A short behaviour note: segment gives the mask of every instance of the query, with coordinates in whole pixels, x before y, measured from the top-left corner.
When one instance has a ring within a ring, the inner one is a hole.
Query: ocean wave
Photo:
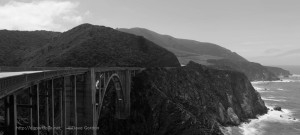
[[[253,81],[250,83],[255,84],[260,84],[269,83],[271,81]]]
[[[275,111],[271,108],[273,108],[273,106],[267,106],[269,109],[268,113],[264,115],[258,117],[258,119],[253,119],[248,123],[244,123],[240,126],[239,127],[242,131],[244,135],[261,135],[265,133],[264,129],[267,125],[268,122],[287,123],[295,123],[300,121],[297,118],[295,121],[293,116],[292,118],[292,111],[291,111],[287,109],[282,109],[282,111]]]
[[[295,74],[291,75],[291,77],[300,77],[300,75],[298,74]]]
[[[274,97],[262,97],[262,100],[274,101],[279,102],[285,102],[287,100],[283,99],[279,99]]]
[[[259,91],[266,90],[264,88],[253,86],[255,90]]]
[[[287,79],[281,79],[283,80],[270,81],[268,82],[274,82],[281,83],[294,82],[295,82],[295,80]]]
[[[300,80],[286,79],[280,79],[282,80],[270,81],[253,81],[252,82],[251,81],[252,85],[257,84],[262,84],[275,83],[273,82],[279,83],[283,83],[296,82],[300,82]]]
[[[257,91],[261,93],[264,92],[272,92],[274,91],[270,91],[270,89],[258,87],[257,86],[253,86],[253,88]]]

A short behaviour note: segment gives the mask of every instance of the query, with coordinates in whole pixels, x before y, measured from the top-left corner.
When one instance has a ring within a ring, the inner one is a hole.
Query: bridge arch
[[[98,109],[98,119],[97,125],[99,128],[98,132],[101,134],[109,132],[114,132],[112,129],[116,128],[112,121],[118,121],[119,119],[123,119],[124,116],[126,116],[126,102],[124,90],[125,90],[121,77],[116,73],[114,73],[105,81],[104,77],[102,76],[99,81],[102,79],[106,82],[104,84],[104,88],[101,93],[101,86],[99,86],[99,92],[101,96],[100,101],[99,100],[100,105]]]

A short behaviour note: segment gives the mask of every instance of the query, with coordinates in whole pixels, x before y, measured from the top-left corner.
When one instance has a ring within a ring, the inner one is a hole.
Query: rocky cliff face
[[[247,119],[256,117],[256,115],[266,113],[267,109],[259,95],[254,89],[245,75],[241,73],[233,71],[226,71],[211,69],[192,62],[186,67],[168,69],[162,68],[158,68],[148,69],[137,75],[133,81],[133,87],[131,93],[131,117],[127,120],[122,120],[110,119],[109,123],[113,123],[109,127],[102,124],[100,128],[106,129],[104,134],[123,134],[156,135],[192,135],[215,134],[222,134],[219,128],[220,125],[236,125],[243,121],[247,121]]]

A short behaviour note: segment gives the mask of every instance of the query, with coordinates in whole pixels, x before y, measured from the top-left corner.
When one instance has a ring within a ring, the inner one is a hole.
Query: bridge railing
[[[12,67],[4,66],[0,66],[0,72],[13,72],[28,71],[38,71],[53,70],[68,70],[81,69],[85,69],[87,68],[75,67],[77,68],[73,67]]]

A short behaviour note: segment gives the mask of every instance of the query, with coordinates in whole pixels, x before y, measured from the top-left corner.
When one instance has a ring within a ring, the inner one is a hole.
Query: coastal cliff
[[[259,94],[254,89],[245,75],[240,72],[211,69],[192,62],[184,67],[167,69],[165,68],[157,68],[147,69],[138,74],[134,79],[131,94],[131,115],[129,119],[125,120],[108,119],[109,116],[103,117],[111,123],[109,127],[103,123],[100,127],[100,130],[105,131],[101,134],[126,134],[153,135],[182,135],[223,134],[219,128],[220,126],[237,125],[245,121],[250,118],[254,118],[259,114],[263,114],[267,112],[265,105]]]

